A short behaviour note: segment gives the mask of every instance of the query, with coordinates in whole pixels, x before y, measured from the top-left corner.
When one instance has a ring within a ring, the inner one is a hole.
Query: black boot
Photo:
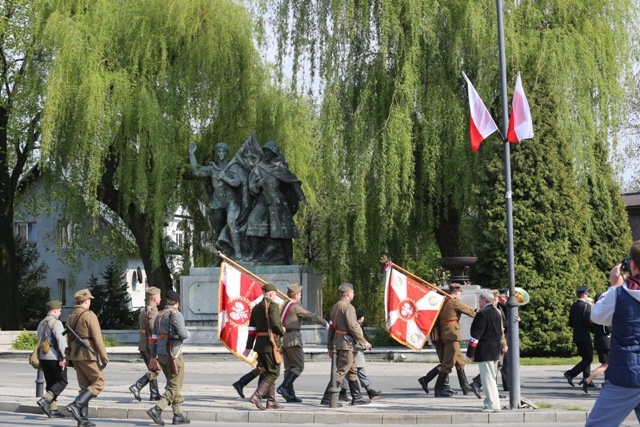
[[[445,390],[449,391],[452,395],[458,394],[458,391],[451,388],[449,378],[451,377],[448,375],[446,376],[445,385]]]
[[[156,380],[152,380],[149,382],[150,392],[150,401],[157,401],[161,400],[162,396],[159,392],[158,384],[157,382],[157,378]]]
[[[457,374],[461,389],[462,389],[463,395],[467,395],[473,391],[471,387],[468,382],[464,369],[460,369],[462,370],[457,370]]]
[[[141,377],[133,384],[133,385],[129,387],[129,389],[133,394],[135,398],[139,401],[141,401],[141,398],[140,393],[145,386],[149,383],[149,378],[145,375]]]
[[[46,396],[41,398],[37,401],[37,405],[41,407],[44,412],[49,418],[53,417],[52,412],[50,408],[50,403]]]
[[[250,400],[251,403],[255,404],[258,409],[264,410],[268,408],[262,404],[262,396],[269,396],[269,390],[271,385],[265,381],[261,381],[251,397]]]
[[[90,400],[94,397],[92,393],[88,390],[83,390],[76,398],[73,402],[66,406],[66,408],[80,424],[86,419],[83,415],[83,408],[86,407],[88,411],[88,404]]]
[[[470,385],[471,388],[476,397],[480,400],[481,396],[480,392],[482,388],[482,384],[480,375],[474,377]]]
[[[174,414],[172,422],[173,425],[182,424],[189,424],[190,422],[190,420],[181,413],[179,414]]]
[[[445,382],[448,375],[447,373],[439,372],[438,376],[434,390],[434,396],[437,397],[450,397],[454,394],[453,393],[445,388]]]
[[[329,382],[324,393],[320,403],[324,406],[329,406],[330,404],[331,393],[330,389],[332,388],[331,382]],[[336,406],[337,407],[342,407],[342,404],[338,402]],[[334,386],[340,389],[340,383],[338,383]]]
[[[159,425],[163,426],[166,424],[165,423],[162,419],[162,409],[156,405],[155,406],[148,410],[147,413],[154,422]]]
[[[280,387],[278,387],[277,392],[284,397],[287,402],[299,403],[303,401],[297,397],[293,388],[293,382],[299,377],[290,370],[285,376],[284,380]]]
[[[251,371],[243,376],[237,381],[232,385],[237,392],[241,398],[245,398],[245,396],[242,389],[246,386],[258,376],[259,376],[259,370],[260,369],[256,368]]]
[[[375,397],[379,396],[382,392],[371,388],[368,386],[366,386],[365,389],[369,398],[369,399],[373,399]]]
[[[438,369],[440,365],[437,365],[436,367],[429,371],[426,375],[426,376],[419,378],[418,381],[421,385],[426,394],[429,394],[428,383],[432,380],[438,375],[439,371]]]
[[[83,421],[78,423],[78,427],[94,427],[97,425],[88,420],[88,409],[89,411],[88,405],[82,408],[81,412],[82,418],[83,416]]]
[[[348,382],[350,391],[352,398],[351,405],[365,405],[370,403],[370,400],[363,398],[362,394],[361,394],[359,385],[357,381],[353,381],[349,380]]]
[[[349,402],[350,400],[348,396],[347,395],[347,389],[343,388],[341,388],[339,393],[338,400],[340,401]]]

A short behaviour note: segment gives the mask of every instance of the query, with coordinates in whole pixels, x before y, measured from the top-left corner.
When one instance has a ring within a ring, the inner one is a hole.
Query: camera
[[[631,260],[630,256],[628,256],[624,258],[621,263],[621,273],[631,273],[631,263],[630,265]]]

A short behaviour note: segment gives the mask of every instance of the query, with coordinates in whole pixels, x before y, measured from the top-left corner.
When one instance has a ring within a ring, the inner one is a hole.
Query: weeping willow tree
[[[243,7],[226,0],[132,0],[41,1],[40,7],[53,9],[44,24],[43,36],[55,52],[55,63],[49,72],[43,121],[42,154],[47,166],[79,186],[92,215],[99,214],[101,202],[118,215],[135,239],[150,282],[165,290],[173,285],[162,242],[164,223],[180,201],[189,206],[196,193],[194,186],[182,185],[182,176],[188,161],[188,145],[193,140],[204,145],[203,152],[210,152],[213,143],[226,139],[235,148],[254,130],[270,129],[269,125],[282,125],[283,129],[259,135],[269,139],[280,138],[284,151],[295,143],[300,145],[300,160],[305,160],[305,145],[309,143],[309,118],[303,102],[271,86],[254,44],[254,25]],[[307,114],[306,120],[290,117],[296,114]],[[264,104],[274,107],[266,114]],[[190,211],[197,216],[197,208]]]
[[[266,0],[274,8],[281,66],[291,57],[293,72],[301,76],[309,68],[321,101],[320,141],[322,166],[326,173],[320,236],[323,269],[331,274],[332,283],[351,277],[368,296],[373,309],[382,292],[376,263],[381,253],[389,253],[397,262],[410,264],[430,252],[435,240],[441,256],[480,255],[477,279],[491,288],[507,279],[501,146],[496,137],[483,143],[495,145],[479,155],[471,154],[468,144],[468,117],[467,90],[459,73],[464,69],[500,123],[496,10],[494,1],[444,0],[333,1],[317,0]],[[511,87],[520,69],[535,119],[536,138],[517,147],[513,162],[514,187],[523,200],[514,200],[516,245],[516,260],[520,273],[539,274],[538,286],[550,284],[541,278],[574,277],[564,283],[554,278],[563,305],[579,275],[579,267],[595,261],[591,244],[612,245],[606,261],[613,260],[628,237],[622,226],[625,218],[610,170],[600,167],[614,129],[624,117],[623,86],[629,65],[628,48],[633,5],[630,0],[587,2],[568,0],[550,1],[505,1],[507,65]],[[567,261],[552,263],[538,257],[521,239],[541,227],[556,239]],[[601,228],[614,227],[617,231],[595,238]],[[606,225],[584,226],[594,219],[606,219]],[[526,187],[530,180],[555,184]],[[518,207],[531,213],[519,218]],[[294,84],[303,85],[305,80],[294,78]]]

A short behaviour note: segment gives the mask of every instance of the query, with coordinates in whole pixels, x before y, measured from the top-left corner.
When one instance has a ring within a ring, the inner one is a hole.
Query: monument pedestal
[[[182,302],[181,309],[187,326],[192,335],[189,340],[188,344],[209,343],[217,343],[218,302],[219,298],[219,267],[205,267],[203,268],[191,268],[189,276],[180,276]],[[296,265],[278,265],[272,266],[257,265],[246,267],[250,272],[273,284],[286,295],[288,285],[295,283],[300,283],[303,287],[301,304],[310,311],[322,316],[322,276],[312,272],[311,267]],[[301,331],[304,342],[311,345],[320,345],[326,342],[326,329],[318,325],[307,323],[303,323]]]

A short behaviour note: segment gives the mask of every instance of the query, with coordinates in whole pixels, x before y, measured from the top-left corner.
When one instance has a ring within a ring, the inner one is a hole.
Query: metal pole
[[[338,396],[340,391],[340,387],[337,383],[337,357],[335,345],[333,347],[331,362],[331,373],[330,377],[329,398],[329,408],[338,408]]]
[[[37,369],[37,377],[35,382],[36,384],[36,397],[42,397],[44,394],[44,384],[45,382],[43,372],[41,369]]]
[[[507,302],[508,312],[508,342],[509,350],[507,354],[510,364],[510,409],[519,409],[521,400],[520,391],[520,369],[519,360],[520,356],[519,345],[518,302],[515,296],[515,281],[514,258],[511,178],[510,155],[510,146],[506,138],[508,130],[508,107],[507,92],[506,59],[504,40],[503,9],[502,0],[496,0],[498,33],[500,76],[502,114],[502,133],[504,152],[505,199],[506,207],[507,253],[509,280],[509,298]]]

